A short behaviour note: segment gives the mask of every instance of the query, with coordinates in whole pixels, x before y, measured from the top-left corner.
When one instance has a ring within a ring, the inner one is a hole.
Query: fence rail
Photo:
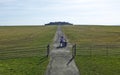
[[[37,56],[44,56],[48,57],[49,55],[50,49],[50,45],[49,44],[46,46],[41,46],[37,47],[39,46],[35,47],[20,47],[12,48],[8,48],[0,49],[0,59],[14,58],[22,57],[26,57]]]
[[[74,44],[72,48],[72,55],[74,58],[77,54],[79,56],[84,55],[88,55],[92,56],[93,55],[98,56],[96,55],[105,56],[109,56],[116,55],[120,55],[120,46],[107,45],[105,46],[94,46],[92,45],[88,46],[84,47],[86,46],[82,47],[84,46],[79,46],[75,44]]]

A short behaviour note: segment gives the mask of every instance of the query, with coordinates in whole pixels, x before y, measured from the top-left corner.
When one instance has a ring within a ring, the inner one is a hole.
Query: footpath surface
[[[46,73],[45,75],[80,75],[79,72],[79,70],[78,70],[74,61],[73,59],[68,65],[68,63],[72,57],[71,51],[70,48],[71,50],[71,45],[68,43],[67,47],[63,48],[55,48],[59,46],[59,41],[61,36],[64,36],[65,37],[61,30],[61,27],[59,26],[56,32],[54,39],[53,49],[50,51],[50,61],[47,68]]]

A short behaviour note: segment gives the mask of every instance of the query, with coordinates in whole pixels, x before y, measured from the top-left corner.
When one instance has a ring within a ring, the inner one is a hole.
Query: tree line
[[[72,23],[66,22],[52,22],[45,24],[46,25],[74,25]]]

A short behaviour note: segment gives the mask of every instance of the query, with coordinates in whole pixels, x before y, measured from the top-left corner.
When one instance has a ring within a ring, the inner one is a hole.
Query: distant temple
[[[68,22],[51,22],[44,25],[74,25]]]

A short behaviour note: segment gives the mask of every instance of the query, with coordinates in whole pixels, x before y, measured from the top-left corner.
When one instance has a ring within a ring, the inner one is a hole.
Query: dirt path
[[[59,42],[60,36],[64,36],[64,35],[61,30],[61,27],[59,26],[56,32],[54,39],[53,50],[51,50],[50,55],[50,61],[48,65],[48,67],[46,71],[46,74],[44,75],[79,75],[79,72],[75,64],[74,60],[70,61],[72,62],[68,64],[70,65],[67,65],[67,64],[70,60],[72,57],[70,49],[71,49],[71,45],[69,43],[66,48],[62,48],[56,49],[58,48],[55,48],[59,46]]]

